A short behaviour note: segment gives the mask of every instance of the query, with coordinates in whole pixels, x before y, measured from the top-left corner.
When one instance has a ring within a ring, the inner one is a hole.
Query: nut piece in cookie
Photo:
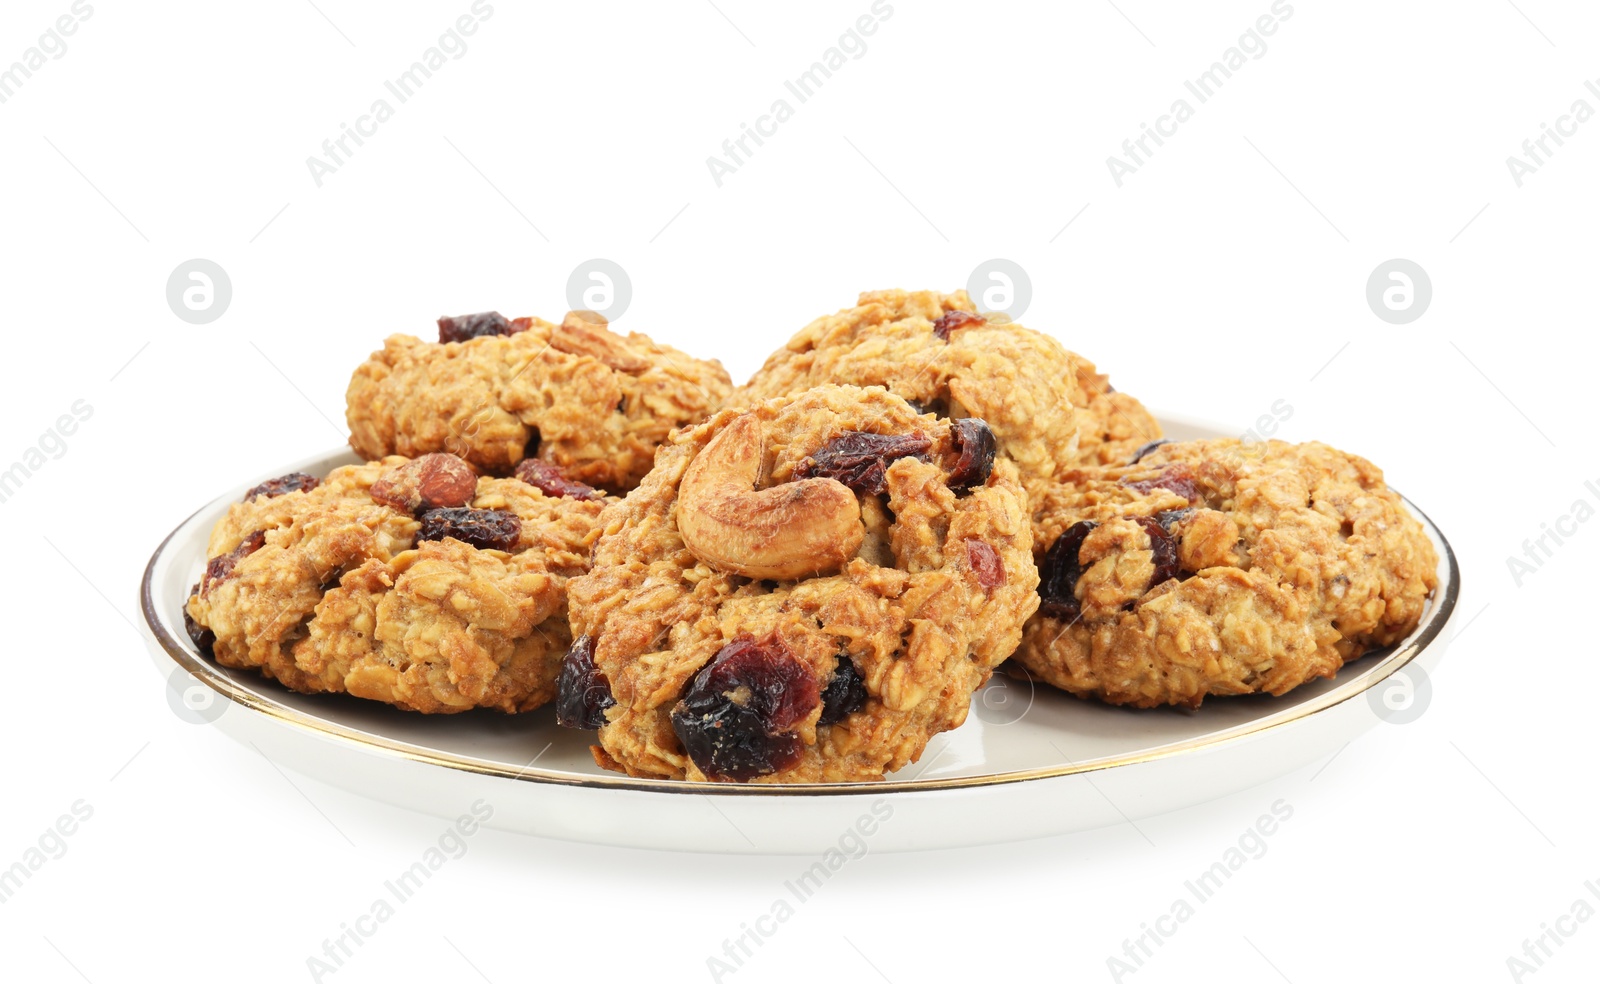
[[[723,412],[674,434],[643,483],[606,513],[591,572],[569,583],[570,622],[579,639],[562,669],[561,724],[598,728],[597,762],[633,775],[735,782],[871,781],[915,761],[932,736],[964,722],[973,693],[1017,644],[1021,627],[1039,603],[1027,503],[1015,465],[1000,457],[983,466],[980,423],[964,426],[923,414],[883,388],[823,386],[799,395]]]
[[[384,472],[373,484],[370,493],[374,501],[410,513],[416,513],[427,510],[465,506],[476,495],[477,473],[463,460],[446,452],[426,455]]]
[[[1083,469],[1039,490],[1033,500],[1042,607],[1028,625],[1014,663],[1027,673],[1080,696],[1143,707],[1171,704],[1198,706],[1207,695],[1281,694],[1312,679],[1333,676],[1346,661],[1401,640],[1416,626],[1437,583],[1437,555],[1424,530],[1370,462],[1318,443],[1204,441],[1144,447],[1133,465]]]
[[[281,481],[233,506],[212,531],[204,573],[185,607],[186,629],[197,647],[228,667],[253,668],[299,692],[343,692],[427,713],[448,713],[484,706],[507,712],[526,711],[553,699],[568,636],[565,593],[568,580],[588,569],[588,550],[605,503],[596,499],[555,496],[514,478],[478,478],[466,463],[445,453],[412,460],[397,457],[336,469],[321,481]]]
[[[693,358],[639,334],[618,334],[593,312],[571,312],[557,325],[535,318],[506,319],[496,311],[439,320],[439,343],[396,334],[354,372],[346,395],[351,447],[370,461],[394,454],[418,457],[437,452],[453,453],[484,474],[507,475],[525,458],[536,458],[560,469],[572,481],[619,492],[632,488],[650,467],[656,450],[674,428],[699,421],[721,404],[732,386],[720,362]]]

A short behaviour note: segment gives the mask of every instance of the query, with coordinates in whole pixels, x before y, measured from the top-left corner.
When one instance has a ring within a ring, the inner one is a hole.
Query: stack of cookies
[[[493,313],[440,319],[438,343],[397,334],[355,372],[347,395],[351,445],[367,462],[321,476],[289,475],[254,488],[212,531],[207,568],[185,607],[191,638],[224,666],[253,668],[301,693],[345,693],[424,713],[552,708],[559,724],[596,732],[595,761],[633,776],[731,782],[845,782],[877,779],[918,759],[931,737],[964,723],[973,694],[997,669],[1043,681],[1071,694],[1134,707],[1199,706],[1206,696],[1282,694],[1410,633],[1436,586],[1437,555],[1423,529],[1371,463],[1321,444],[1224,441],[1166,443],[1152,414],[1053,338],[976,310],[965,293],[881,291],[805,327],[737,390],[719,363],[691,357],[638,334],[620,335],[592,312],[570,312],[560,324]]]

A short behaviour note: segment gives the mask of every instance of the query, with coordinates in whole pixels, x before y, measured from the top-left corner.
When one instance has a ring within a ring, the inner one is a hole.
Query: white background
[[[869,9],[867,0],[772,5],[743,0],[524,5],[498,0],[461,59],[450,61],[319,189],[304,164],[469,8],[469,2],[95,3],[66,48],[0,106],[0,298],[6,323],[0,465],[19,459],[76,399],[94,415],[1,509],[6,568],[0,868],[15,860],[78,799],[94,816],[0,910],[0,950],[7,980],[112,982],[152,973],[171,981],[290,981],[444,826],[301,779],[304,798],[252,750],[175,717],[135,630],[137,575],[164,532],[221,490],[340,442],[347,374],[389,332],[429,333],[437,315],[489,309],[559,318],[570,271],[595,255],[626,267],[635,295],[619,325],[722,360],[738,379],[805,322],[879,286],[960,288],[979,261],[1005,256],[1030,272],[1034,299],[1021,321],[1059,336],[1148,403],[1244,430],[1280,398],[1295,408],[1282,437],[1325,440],[1371,457],[1447,531],[1466,570],[1459,629],[1420,721],[1378,727],[1328,762],[1240,795],[1148,822],[1048,841],[854,862],[730,980],[978,980],[1023,962],[1054,979],[1112,979],[1106,963],[1278,798],[1295,809],[1268,847],[1129,981],[1507,980],[1507,960],[1600,878],[1592,824],[1597,523],[1591,522],[1518,588],[1505,563],[1600,481],[1593,431],[1598,120],[1589,122],[1518,188],[1505,161],[1600,80],[1600,11],[1579,2],[1296,3],[1267,46],[1119,189],[1104,162],[1269,9],[1269,2],[896,3],[867,46],[719,189],[704,162]],[[330,981],[707,980],[707,957],[769,905],[801,861],[641,853],[483,832]],[[1414,324],[1389,326],[1366,307],[1367,274],[1389,257],[1412,258],[1432,275],[1433,306]],[[233,279],[232,307],[210,326],[181,323],[163,297],[173,267],[195,256],[218,261]],[[8,0],[0,12],[0,68],[35,44],[69,0]],[[1600,962],[1600,919],[1581,925],[1532,980],[1591,980]]]

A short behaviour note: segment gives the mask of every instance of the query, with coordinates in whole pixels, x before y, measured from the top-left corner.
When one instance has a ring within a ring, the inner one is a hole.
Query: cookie
[[[185,616],[192,639],[224,666],[257,670],[298,692],[342,692],[426,713],[449,713],[480,707],[519,713],[552,699],[560,663],[570,643],[564,593],[569,579],[587,570],[587,556],[605,504],[598,492],[555,475],[544,462],[526,462],[520,470],[529,479],[480,477],[460,458],[441,453],[410,460],[400,457],[335,469],[323,480],[295,474],[256,487],[217,523],[209,540],[206,571],[187,602]],[[554,477],[567,482],[567,493],[545,491]]]
[[[534,318],[507,319],[493,312],[440,320],[439,343],[396,334],[354,372],[346,395],[351,447],[370,461],[392,454],[413,456],[434,452],[455,453],[488,474],[506,475],[524,458],[537,457],[561,468],[572,479],[618,493],[632,488],[649,469],[656,449],[673,428],[703,419],[728,396],[732,383],[719,362],[695,359],[637,333],[620,336],[593,312],[570,312],[559,326]]]
[[[1147,452],[1136,465],[1078,470],[1033,497],[1042,607],[1029,624],[1014,662],[1029,674],[1077,695],[1141,707],[1174,704],[1196,707],[1207,695],[1282,694],[1312,679],[1333,676],[1345,662],[1402,639],[1415,628],[1437,583],[1438,557],[1422,526],[1370,462],[1325,445],[1218,440],[1163,445]]]
[[[857,306],[817,319],[800,331],[736,392],[730,405],[794,394],[824,383],[881,386],[943,417],[977,416],[989,422],[1003,451],[1017,463],[1025,482],[1052,481],[1066,470],[1086,465],[1126,462],[1137,448],[1162,436],[1160,426],[1136,399],[1115,391],[1092,363],[1047,336],[997,316],[980,316],[965,291],[948,294],[893,290],[862,293]]]
[[[988,425],[974,418],[954,421],[923,413],[881,388],[827,386],[718,415],[674,434],[639,488],[604,513],[592,571],[568,585],[575,643],[563,669],[557,712],[561,724],[598,728],[597,762],[634,776],[757,782],[827,782],[877,779],[916,760],[932,736],[963,723],[973,693],[1018,643],[1022,625],[1038,604],[1026,498],[1014,464],[996,456]]]

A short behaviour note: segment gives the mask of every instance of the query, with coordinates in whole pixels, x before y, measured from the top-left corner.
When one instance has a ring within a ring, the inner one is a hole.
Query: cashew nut
[[[856,494],[834,479],[814,478],[755,491],[765,451],[760,424],[752,413],[736,418],[703,449],[688,468],[680,485],[677,524],[685,543],[697,557],[720,570],[756,578],[782,580],[836,571],[859,551],[864,535]]]
[[[650,363],[633,352],[624,339],[609,330],[606,320],[595,312],[572,311],[567,314],[560,325],[551,334],[550,347],[569,354],[594,357],[612,369],[630,373],[642,372],[650,367]]]

